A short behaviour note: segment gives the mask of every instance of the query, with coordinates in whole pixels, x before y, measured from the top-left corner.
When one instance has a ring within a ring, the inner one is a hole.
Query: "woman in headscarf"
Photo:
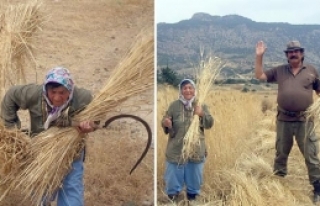
[[[33,137],[52,126],[64,127],[71,126],[71,118],[78,112],[85,108],[92,100],[92,96],[90,91],[76,87],[72,78],[68,70],[62,67],[55,67],[48,72],[42,85],[31,84],[14,86],[9,89],[2,100],[1,107],[1,118],[7,128],[11,128],[15,127],[20,128],[21,124],[17,111],[20,109],[29,111],[30,119],[30,129],[29,133],[31,137]],[[83,206],[84,202],[83,193],[84,193],[83,180],[83,164],[84,152],[82,152],[81,157],[73,162],[71,171],[63,180],[62,186],[57,193],[58,197],[57,206]],[[91,126],[93,122],[85,121],[79,123],[78,131],[82,133],[88,133],[96,130]]]
[[[196,99],[196,85],[191,79],[183,79],[179,85],[179,99],[172,102],[169,107],[162,121],[162,125],[165,133],[169,135],[166,152],[166,163],[165,180],[166,186],[165,190],[170,200],[177,200],[185,184],[187,196],[189,201],[194,201],[197,195],[199,195],[203,177],[203,169],[206,153],[206,149],[204,135],[204,129],[210,129],[213,125],[213,119],[206,105],[197,106]],[[183,139],[187,132],[193,118],[200,118],[199,133],[200,144],[195,152],[195,154],[188,158],[182,158]]]

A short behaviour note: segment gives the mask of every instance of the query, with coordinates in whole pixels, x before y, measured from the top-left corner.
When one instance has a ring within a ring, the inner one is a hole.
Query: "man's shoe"
[[[314,188],[313,192],[314,192],[313,202],[315,203],[319,203],[320,201],[320,181],[318,180],[317,180],[312,183]]]
[[[274,175],[276,175],[280,177],[285,177],[286,175],[286,173],[281,171],[276,171],[275,170]]]
[[[320,201],[320,194],[316,192],[314,192],[313,203],[319,203]]]

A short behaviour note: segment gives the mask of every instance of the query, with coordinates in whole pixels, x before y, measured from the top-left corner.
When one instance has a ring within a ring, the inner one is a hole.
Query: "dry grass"
[[[87,151],[86,168],[96,168],[94,169],[86,169],[85,176],[88,177],[85,183],[86,193],[85,197],[93,203],[97,197],[101,199],[99,206],[110,205],[121,205],[126,202],[133,202],[137,205],[154,205],[154,194],[153,185],[154,172],[153,161],[154,157],[153,150],[150,149],[146,157],[143,161],[130,176],[129,172],[137,160],[146,144],[145,139],[134,139],[124,136],[114,135],[112,131],[108,130],[98,130],[95,138],[89,138],[87,142]],[[110,139],[109,140],[106,146],[106,138]],[[90,202],[86,204],[90,205]]]
[[[291,206],[302,206],[313,205],[310,198],[312,189],[309,184],[306,167],[303,158],[295,144],[291,152],[288,165],[289,173],[286,178],[278,178],[272,174],[272,166],[275,152],[274,148],[275,140],[275,111],[268,111],[263,114],[261,110],[261,105],[264,95],[257,93],[242,93],[239,91],[213,91],[209,93],[206,102],[215,120],[215,124],[213,128],[206,131],[206,143],[208,147],[208,156],[206,160],[204,172],[204,182],[201,194],[199,198],[200,205],[229,206],[247,205],[258,206],[280,205]],[[165,157],[166,137],[161,130],[158,130],[157,158],[158,174],[158,205],[171,205],[161,200],[165,197],[163,177]],[[158,114],[163,114],[167,107],[166,96],[168,102],[176,98],[177,91],[170,89],[158,91]],[[158,116],[158,128],[160,123],[161,115]],[[275,99],[275,96],[270,96],[271,99]]]
[[[270,100],[272,99],[267,96],[265,96],[262,101],[261,104],[261,109],[263,113],[266,113],[268,111],[273,111],[275,109],[274,106],[274,101]]]

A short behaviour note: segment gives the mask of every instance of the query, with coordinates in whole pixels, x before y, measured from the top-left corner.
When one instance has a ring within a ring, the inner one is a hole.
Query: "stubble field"
[[[209,130],[205,131],[208,154],[204,168],[204,181],[201,194],[198,198],[199,205],[210,206],[267,206],[272,205],[295,206],[304,206],[313,205],[311,200],[313,188],[309,184],[307,171],[304,160],[295,143],[293,148],[289,157],[288,166],[289,174],[284,178],[276,177],[272,173],[275,151],[274,147],[275,143],[276,91],[262,92],[251,92],[245,93],[234,90],[227,90],[222,91],[214,88],[207,97],[205,102],[209,107],[211,113],[215,120],[213,128]],[[165,151],[167,142],[167,138],[161,129],[157,130],[158,143],[157,148],[157,166],[158,170],[157,181],[158,205],[178,205],[178,204],[168,201],[164,192],[164,186],[163,176],[165,168]],[[177,98],[177,90],[168,87],[164,87],[158,90],[157,109],[158,114],[157,124],[158,128],[161,127],[160,122],[170,102]],[[179,205],[187,205],[182,200]]]

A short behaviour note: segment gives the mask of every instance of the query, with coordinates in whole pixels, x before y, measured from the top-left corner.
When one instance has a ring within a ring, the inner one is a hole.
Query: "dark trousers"
[[[311,184],[317,180],[320,180],[320,162],[318,157],[319,149],[319,138],[315,134],[313,130],[313,122],[295,122],[277,121],[277,127],[276,146],[276,156],[274,162],[274,170],[282,173],[287,175],[287,163],[289,154],[293,145],[293,138],[294,136],[298,146],[301,153],[303,154],[307,168],[309,177],[309,180]]]

